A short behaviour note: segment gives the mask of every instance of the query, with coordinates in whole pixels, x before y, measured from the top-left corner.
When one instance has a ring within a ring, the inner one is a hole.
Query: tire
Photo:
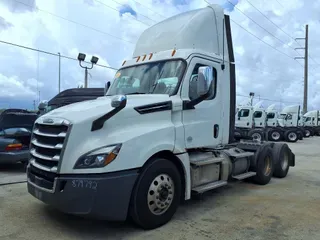
[[[136,184],[133,190],[130,203],[130,216],[135,223],[144,229],[153,229],[161,226],[169,222],[176,211],[180,202],[182,185],[181,182],[181,178],[178,170],[174,164],[168,160],[160,158],[155,159],[144,167]],[[158,207],[157,203],[164,203]],[[161,214],[161,207],[165,209]],[[161,200],[156,200],[156,197],[163,199]],[[166,199],[167,204],[162,200]],[[149,206],[149,202],[154,202]],[[160,209],[160,213],[155,212]],[[170,186],[165,186],[166,183]],[[161,186],[163,187],[161,191]]]
[[[235,129],[234,132],[234,137],[235,141],[239,141],[242,137],[242,133],[239,129]]]
[[[260,142],[264,140],[264,135],[263,131],[255,129],[251,130],[250,130],[248,134],[249,137],[253,139],[252,140],[258,141]]]
[[[302,131],[298,130],[297,132],[298,136],[298,140],[303,140],[303,135],[304,135]]]
[[[297,131],[293,130],[287,130],[286,132],[285,130],[284,137],[287,142],[297,142],[298,140],[298,135]]]
[[[309,138],[311,135],[311,133],[309,129],[305,129],[304,132],[304,136],[305,138]]]
[[[290,150],[287,144],[282,143],[278,143],[274,145],[272,150],[273,154],[274,164],[274,171],[273,176],[279,178],[283,178],[287,176],[289,169],[289,156]]]
[[[276,142],[280,141],[283,137],[283,135],[281,131],[277,129],[271,129],[268,133],[268,140],[270,140]]]
[[[265,147],[261,149],[262,150],[258,152],[256,165],[255,167],[256,175],[252,179],[254,183],[261,185],[265,185],[269,183],[272,177],[274,171],[274,167],[273,154],[271,148],[272,147],[266,146]]]
[[[309,129],[310,131],[310,135],[312,138],[315,134],[315,131],[313,129]]]

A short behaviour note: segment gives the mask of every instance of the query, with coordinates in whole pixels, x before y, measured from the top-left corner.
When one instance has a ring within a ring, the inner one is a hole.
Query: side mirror
[[[199,67],[198,71],[197,88],[197,93],[199,97],[207,94],[210,90],[213,80],[213,68],[208,66],[204,66],[206,67]]]
[[[110,81],[108,81],[105,85],[104,95],[106,95],[107,92],[111,85]]]

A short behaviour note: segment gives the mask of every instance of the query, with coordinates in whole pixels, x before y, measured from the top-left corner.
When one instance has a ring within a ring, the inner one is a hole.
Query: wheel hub
[[[288,137],[290,140],[294,141],[297,137],[297,135],[295,133],[291,132]]]
[[[278,140],[280,138],[280,134],[277,132],[273,132],[272,134],[272,138],[276,140]]]
[[[252,136],[253,140],[260,141],[261,141],[261,135],[259,133],[256,133],[252,134]]]
[[[150,185],[147,198],[149,210],[154,214],[156,215],[160,215],[167,211],[171,204],[174,196],[174,185],[172,180],[171,177],[166,174],[161,174],[154,179]]]

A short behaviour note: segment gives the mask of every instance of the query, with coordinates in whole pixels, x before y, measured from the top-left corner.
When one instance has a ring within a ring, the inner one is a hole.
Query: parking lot
[[[286,179],[273,179],[267,186],[260,186],[244,182],[234,183],[225,187],[206,194],[200,200],[192,199],[181,206],[171,222],[157,230],[144,231],[129,223],[110,223],[103,221],[89,220],[63,214],[45,205],[28,194],[26,188],[26,183],[14,184],[0,187],[0,239],[28,239],[32,240],[41,239],[87,239],[181,239],[252,239],[256,240],[265,239],[297,239],[320,240],[320,219],[320,138],[314,137],[290,145],[296,155],[296,167],[291,168]],[[26,178],[22,170],[18,166],[7,169],[2,168],[0,177],[6,181],[19,180]]]

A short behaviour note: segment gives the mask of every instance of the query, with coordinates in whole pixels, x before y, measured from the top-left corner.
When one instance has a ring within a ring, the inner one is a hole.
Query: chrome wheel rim
[[[305,130],[306,135],[308,138],[311,134],[309,130]]]
[[[291,132],[291,134],[290,132],[288,136],[289,140],[294,141],[297,139],[297,134],[293,132]]]
[[[253,134],[252,135],[253,140],[260,141],[261,141],[261,137],[262,139],[261,134],[257,133],[255,133]]]
[[[277,140],[279,140],[280,136],[280,133],[278,132],[273,132],[272,135],[272,139]]]
[[[149,210],[155,215],[160,215],[164,213],[168,210],[172,203],[174,196],[174,184],[172,179],[169,175],[165,174],[159,174],[151,183],[148,192],[147,198]]]

